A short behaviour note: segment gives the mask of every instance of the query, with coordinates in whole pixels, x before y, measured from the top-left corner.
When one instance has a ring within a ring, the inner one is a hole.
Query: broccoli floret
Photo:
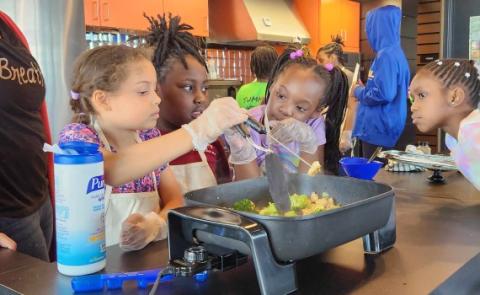
[[[309,214],[314,214],[319,213],[326,210],[327,209],[323,206],[319,204],[316,204],[312,209],[311,213]]]
[[[305,208],[309,206],[311,202],[309,197],[306,195],[302,195],[294,194],[290,196],[291,211],[292,210],[300,210]]]
[[[291,210],[284,213],[285,218],[286,217],[295,217],[299,215],[293,210]]]
[[[260,215],[275,216],[279,216],[279,214],[276,207],[274,203],[270,202],[269,202],[268,206],[260,210],[259,213]]]
[[[247,199],[241,199],[233,204],[233,209],[239,211],[250,212],[254,213],[256,212],[255,205],[251,200]]]

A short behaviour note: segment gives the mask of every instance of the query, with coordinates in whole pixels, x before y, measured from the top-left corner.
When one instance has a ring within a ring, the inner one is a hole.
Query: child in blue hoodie
[[[355,85],[352,95],[359,101],[355,124],[352,136],[357,138],[361,141],[362,155],[369,158],[377,146],[388,148],[394,147],[404,129],[407,112],[407,95],[410,76],[408,63],[400,44],[400,35],[401,11],[397,6],[387,5],[368,12],[366,20],[366,33],[370,45],[377,54],[370,68],[366,85]]]

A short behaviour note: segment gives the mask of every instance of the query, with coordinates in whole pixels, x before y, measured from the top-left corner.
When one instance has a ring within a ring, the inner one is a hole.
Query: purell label
[[[64,266],[80,266],[92,264],[104,260],[106,256],[105,247],[104,186],[105,188],[103,173],[103,162],[78,165],[60,164],[56,163],[54,168],[55,174],[55,185],[56,199],[55,197],[56,223],[57,262]]]
[[[96,176],[91,178],[88,183],[87,191],[87,195],[88,194],[95,191],[100,190],[104,188],[104,184],[103,175],[99,175],[101,176]]]

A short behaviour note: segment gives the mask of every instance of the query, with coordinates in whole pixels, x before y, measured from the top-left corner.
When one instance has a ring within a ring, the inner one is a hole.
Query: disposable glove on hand
[[[350,149],[354,148],[353,147],[352,140],[351,135],[352,137],[352,131],[350,130],[346,130],[342,132],[340,139],[339,148],[342,153],[344,153]]]
[[[9,237],[5,234],[0,232],[0,247],[6,248],[12,250],[16,250],[17,246],[16,242]]]
[[[230,155],[229,162],[233,164],[240,165],[249,163],[256,159],[257,156],[254,147],[248,143],[246,139],[237,132],[231,129],[225,131],[224,135],[227,142],[230,148]]]
[[[191,135],[194,148],[199,151],[204,151],[210,143],[215,141],[224,131],[247,120],[248,116],[246,110],[240,108],[237,102],[232,97],[224,97],[212,101],[210,105],[199,117],[188,124],[181,126]]]
[[[317,139],[316,135],[311,127],[307,124],[303,122],[297,120],[293,118],[289,118],[281,121],[270,121],[270,125],[272,129],[271,134],[274,138],[284,144],[288,144],[292,142],[298,142],[300,146],[300,150],[307,153],[312,154],[317,150],[318,146]],[[275,140],[271,140],[271,144],[275,144]]]
[[[139,250],[143,248],[149,243],[155,240],[165,239],[167,237],[168,229],[166,221],[155,212],[151,212],[144,215],[137,213],[132,214],[122,223],[120,241],[120,248],[127,251]]]

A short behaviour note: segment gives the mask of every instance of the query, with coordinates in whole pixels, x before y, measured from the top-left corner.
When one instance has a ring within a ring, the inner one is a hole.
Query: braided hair
[[[150,24],[149,30],[150,32],[146,37],[147,45],[155,48],[154,51],[152,61],[156,69],[159,82],[163,82],[173,63],[178,60],[181,62],[185,69],[189,69],[186,60],[186,56],[190,55],[198,61],[208,71],[205,60],[200,52],[200,45],[196,38],[189,32],[193,27],[187,24],[181,22],[180,16],[172,16],[170,12],[167,19],[164,13],[161,17],[159,14],[156,18],[145,15]]]
[[[263,45],[265,46],[260,46],[256,47],[251,56],[250,65],[251,70],[255,75],[258,80],[264,80],[269,78],[272,69],[278,56],[276,50],[272,46],[268,45]]]
[[[335,35],[337,36],[331,36],[331,38],[332,42],[318,49],[317,53],[317,57],[320,52],[323,52],[329,56],[333,54],[336,55],[338,60],[341,65],[344,65],[344,55],[343,48],[345,45],[343,40],[341,36],[339,35]]]
[[[480,98],[480,74],[473,60],[461,59],[446,59],[430,62],[421,69],[423,71],[428,71],[441,81],[445,88],[448,88],[452,86],[459,85],[464,88],[465,91],[469,98],[471,105],[475,108],[479,108]]]
[[[338,175],[339,162],[341,155],[339,148],[339,142],[341,130],[341,126],[345,116],[348,98],[348,78],[339,67],[334,67],[329,71],[322,65],[318,65],[316,61],[307,54],[291,59],[291,54],[298,49],[289,46],[278,58],[271,75],[267,85],[267,92],[266,101],[270,95],[270,88],[282,72],[294,65],[300,66],[305,69],[311,69],[316,76],[326,85],[326,90],[324,95],[316,109],[325,115],[326,130],[325,159],[324,163],[327,170]]]

